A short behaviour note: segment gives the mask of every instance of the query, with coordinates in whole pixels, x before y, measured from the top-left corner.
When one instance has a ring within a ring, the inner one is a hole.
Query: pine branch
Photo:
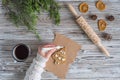
[[[7,11],[7,13],[15,25],[18,26],[23,25],[27,27],[28,29],[29,30],[33,32],[38,38],[39,40],[40,38],[40,37],[37,31],[36,32],[36,27],[35,27],[37,23],[38,19],[38,18],[37,14],[43,11],[44,10],[50,13],[50,18],[54,20],[56,25],[58,25],[60,23],[60,19],[59,8],[60,10],[58,3],[53,0],[2,0],[2,3],[5,8]]]

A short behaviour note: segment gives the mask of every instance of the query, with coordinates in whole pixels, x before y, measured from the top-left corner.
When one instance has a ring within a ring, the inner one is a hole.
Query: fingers
[[[50,50],[47,52],[45,57],[48,58],[57,50],[55,49],[51,49],[53,50]]]
[[[41,49],[44,48],[52,48],[56,47],[56,45],[51,43],[43,46],[39,46],[38,49],[38,51],[41,52]]]
[[[39,46],[38,51],[39,54],[44,57],[48,59],[52,54],[53,53],[56,51],[56,47],[55,49],[56,45],[51,43],[52,44],[48,44],[43,46]],[[42,52],[42,48],[52,48],[54,49],[47,51],[49,52],[44,53]]]
[[[56,47],[56,45],[51,43],[51,44],[44,45],[43,48],[55,47]]]

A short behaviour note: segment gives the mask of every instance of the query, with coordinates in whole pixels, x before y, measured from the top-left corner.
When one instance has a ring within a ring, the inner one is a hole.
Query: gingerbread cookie
[[[79,5],[79,9],[81,12],[86,13],[87,12],[89,8],[87,3],[84,2]]]
[[[96,8],[100,10],[101,11],[105,10],[106,8],[105,2],[104,4],[101,0],[100,0],[96,2]]]
[[[54,53],[53,52],[52,59],[53,59],[55,64],[62,64],[66,62],[66,55],[65,48],[65,47],[58,50]]]
[[[100,31],[104,31],[106,28],[107,24],[105,20],[101,19],[99,20],[98,21],[98,27]]]

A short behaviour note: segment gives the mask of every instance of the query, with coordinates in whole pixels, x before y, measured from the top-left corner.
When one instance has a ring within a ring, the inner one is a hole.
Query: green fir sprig
[[[43,11],[45,11],[49,12],[50,18],[54,20],[56,25],[58,25],[60,22],[59,6],[57,2],[53,0],[2,0],[3,7],[7,10],[7,14],[8,14],[12,22],[18,27],[21,25],[24,25],[25,26],[36,35],[39,40],[40,38],[40,37],[37,31],[35,26],[36,26],[38,19],[38,14]]]

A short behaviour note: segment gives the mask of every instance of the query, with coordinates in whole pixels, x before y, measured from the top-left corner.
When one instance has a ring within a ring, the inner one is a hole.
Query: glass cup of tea
[[[15,60],[19,62],[23,62],[24,61],[28,58],[31,53],[31,50],[29,46],[25,44],[21,43],[19,44],[18,44],[13,48],[12,55]]]

